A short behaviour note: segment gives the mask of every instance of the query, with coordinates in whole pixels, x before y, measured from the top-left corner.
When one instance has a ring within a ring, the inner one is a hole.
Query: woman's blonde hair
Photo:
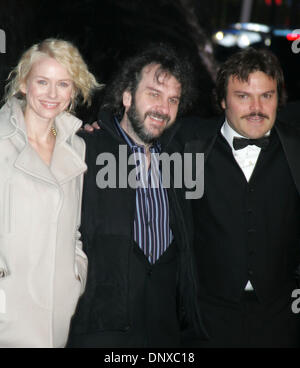
[[[18,64],[10,73],[8,79],[8,83],[6,87],[5,100],[13,96],[23,99],[26,97],[21,93],[20,88],[22,83],[26,82],[28,76],[34,63],[39,57],[46,56],[52,57],[66,68],[72,79],[74,86],[74,91],[69,109],[70,111],[74,109],[78,101],[79,96],[81,95],[83,103],[91,104],[91,98],[93,90],[102,87],[97,82],[94,76],[88,70],[88,68],[77,48],[71,43],[67,41],[59,39],[50,38],[32,46],[26,51],[23,54]]]

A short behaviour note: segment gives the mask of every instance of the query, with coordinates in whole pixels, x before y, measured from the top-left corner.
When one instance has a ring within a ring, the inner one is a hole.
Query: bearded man
[[[89,168],[85,178],[81,231],[84,248],[89,260],[89,267],[86,291],[79,303],[71,328],[69,347],[179,347],[182,343],[188,346],[188,340],[205,335],[196,301],[196,279],[191,244],[191,233],[186,229],[183,202],[174,188],[165,188],[162,184],[161,172],[157,155],[166,148],[161,146],[159,138],[175,121],[177,114],[182,112],[192,100],[192,75],[190,65],[176,54],[173,49],[161,45],[150,48],[127,61],[112,82],[100,113],[98,123],[101,129],[91,134],[82,134],[87,144],[86,162]],[[137,169],[134,177],[139,185],[134,185],[123,178],[130,167]],[[126,152],[125,166],[123,159],[119,152]]]

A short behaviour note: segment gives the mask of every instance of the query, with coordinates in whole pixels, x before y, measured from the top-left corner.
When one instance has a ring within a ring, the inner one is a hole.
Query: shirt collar
[[[119,134],[129,146],[132,151],[136,150],[134,149],[139,149],[145,151],[145,147],[141,145],[138,145],[125,131],[121,126],[117,118],[115,116],[114,122],[115,120],[115,124],[117,131]],[[159,142],[157,141],[156,140],[150,148],[150,152],[160,152],[161,150],[161,146]]]
[[[223,124],[221,128],[221,132],[222,134],[229,144],[233,151],[235,151],[235,149],[233,147],[233,139],[234,137],[245,138],[247,138],[241,135],[232,128],[229,124],[227,120],[227,118],[225,118],[225,122]],[[268,131],[265,135],[265,136],[269,136],[270,135],[270,131]],[[259,147],[256,148],[260,149]]]

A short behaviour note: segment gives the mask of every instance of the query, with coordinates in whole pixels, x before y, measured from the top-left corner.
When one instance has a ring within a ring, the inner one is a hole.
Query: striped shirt
[[[162,186],[161,173],[159,167],[159,154],[161,149],[158,141],[150,147],[151,159],[151,163],[147,171],[146,151],[145,147],[137,144],[131,139],[121,127],[119,123],[115,119],[117,130],[120,135],[129,146],[133,154],[137,172],[136,179],[139,184],[136,189],[136,207],[134,221],[134,240],[142,250],[150,263],[154,264],[165,251],[173,240],[173,235],[169,223],[169,204],[167,190]]]

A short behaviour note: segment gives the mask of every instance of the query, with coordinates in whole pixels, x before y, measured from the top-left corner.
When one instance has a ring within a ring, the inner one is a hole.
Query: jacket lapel
[[[56,144],[54,150],[50,167],[51,171],[57,182],[61,185],[71,180],[82,173],[86,171],[87,167],[84,161],[84,157],[79,157],[74,148],[73,149],[75,143],[74,136],[80,127],[82,122],[73,115],[66,112],[64,112],[55,118],[55,125],[57,129],[57,133]],[[79,152],[84,152],[85,148],[84,143],[79,142],[82,146]]]
[[[47,166],[33,148],[27,141],[26,128],[22,111],[19,104],[16,99],[12,99],[13,108],[11,113],[9,105],[6,113],[7,117],[6,121],[8,126],[5,131],[0,131],[0,138],[9,138],[19,152],[19,154],[15,162],[15,167],[20,170],[38,179],[55,185],[59,184],[61,185],[86,171],[86,166],[83,160],[75,151],[72,147],[71,140],[81,125],[81,121],[71,114],[64,112],[55,118],[55,123],[58,133],[50,167]],[[80,151],[84,152],[84,147],[81,147]]]
[[[297,189],[300,195],[300,168],[299,164],[300,150],[300,131],[294,127],[278,122],[275,124],[275,128],[278,134],[283,147],[284,152],[286,157]]]
[[[52,162],[50,166],[51,171],[57,182],[61,185],[71,180],[82,173],[86,171],[87,167],[83,160],[75,152],[70,146],[70,145],[65,142],[61,142],[60,144],[56,145],[53,154],[52,158]]]
[[[20,170],[27,174],[37,178],[37,179],[45,181],[52,184],[57,184],[55,178],[52,174],[48,167],[34,150],[29,143],[25,145],[25,146],[17,158],[15,162],[15,167]]]
[[[204,153],[205,157],[205,163],[211,150],[216,140],[218,134],[224,121],[224,116],[220,119],[216,120],[207,120],[199,121],[199,127],[196,133],[198,138],[190,141],[186,143],[184,151],[190,153]]]
[[[54,150],[50,167],[48,167],[34,150],[28,142],[25,146],[23,141],[23,148],[15,162],[15,167],[29,175],[33,176],[40,180],[42,180],[55,185],[59,184],[61,185],[86,171],[87,167],[83,160],[82,160],[68,143],[63,141],[64,142],[57,142]],[[21,146],[18,137],[14,137],[13,140],[15,146],[20,150]]]

